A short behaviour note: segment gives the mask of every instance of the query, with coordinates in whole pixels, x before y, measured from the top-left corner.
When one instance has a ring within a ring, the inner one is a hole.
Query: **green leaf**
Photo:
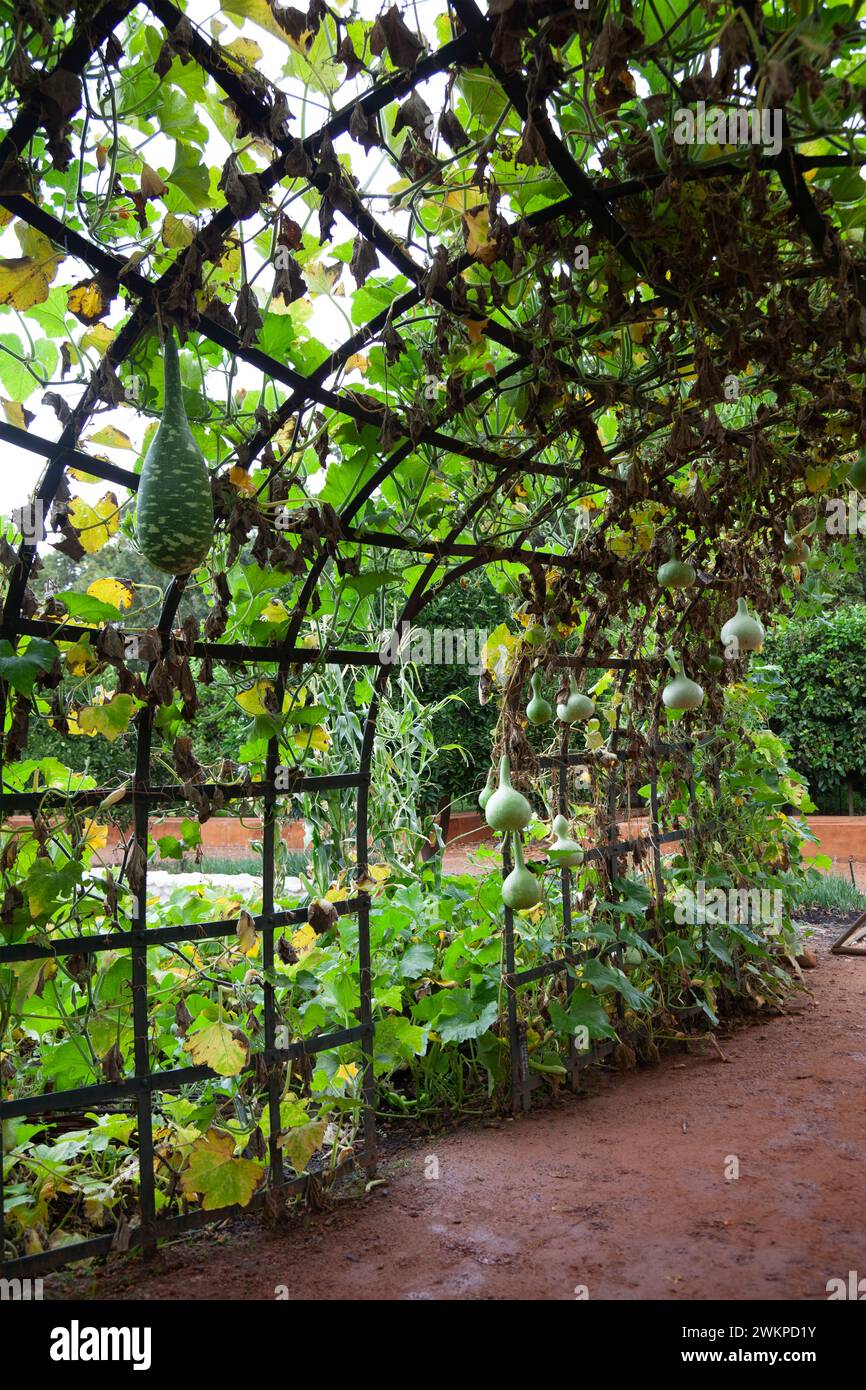
[[[120,610],[114,606],[89,594],[83,594],[72,591],[62,591],[55,596],[64,606],[71,617],[85,624],[117,621],[120,616]]]
[[[10,642],[4,638],[0,643],[0,678],[6,681],[16,690],[28,697],[32,695],[35,681],[38,675],[50,671],[59,654],[58,650],[54,644],[40,638],[31,638],[25,650],[21,654],[16,654]]]
[[[326,1121],[315,1121],[300,1125],[293,1126],[278,1137],[278,1143],[292,1167],[299,1174],[305,1170],[314,1153],[322,1146],[326,1128]]]
[[[211,204],[209,171],[200,151],[177,140],[176,145],[175,163],[167,180],[182,193],[194,211],[198,212]]]
[[[230,1136],[213,1129],[193,1146],[187,1168],[182,1177],[182,1187],[187,1196],[201,1195],[203,1209],[210,1211],[233,1205],[247,1206],[264,1176],[264,1165],[253,1160],[234,1157],[234,1141]]]

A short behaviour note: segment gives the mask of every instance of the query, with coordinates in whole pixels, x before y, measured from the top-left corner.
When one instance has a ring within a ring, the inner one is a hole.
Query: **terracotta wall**
[[[866,817],[813,816],[808,818],[809,825],[818,837],[819,844],[805,846],[806,855],[824,853],[845,864],[851,858],[856,863],[866,863]],[[202,843],[205,854],[223,857],[245,857],[251,840],[260,839],[262,831],[261,822],[254,818],[241,820],[233,817],[214,817],[202,826]],[[447,841],[469,847],[491,837],[491,833],[478,813],[462,812],[452,815]],[[180,828],[183,818],[168,818],[151,824],[151,832],[157,838],[168,834],[180,839]],[[294,822],[282,828],[282,839],[292,849],[303,849],[303,823]],[[624,838],[638,836],[646,831],[646,818],[636,817],[619,827]],[[113,827],[110,831],[107,859],[113,859],[120,841],[119,834]],[[28,817],[11,817],[7,825],[26,825]]]

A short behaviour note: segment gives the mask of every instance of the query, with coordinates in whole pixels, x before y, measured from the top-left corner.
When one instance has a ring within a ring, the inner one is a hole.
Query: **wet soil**
[[[829,956],[827,947],[838,933],[835,922],[812,936],[819,967],[804,974],[809,989],[788,1014],[741,1025],[720,1039],[726,1062],[704,1042],[664,1056],[658,1067],[630,1072],[597,1071],[583,1096],[568,1095],[517,1120],[466,1123],[441,1137],[414,1140],[384,1159],[379,1175],[388,1181],[365,1193],[362,1182],[338,1197],[333,1211],[298,1215],[277,1231],[249,1217],[165,1248],[149,1266],[127,1256],[75,1283],[75,1295],[107,1299],[274,1299],[279,1290],[296,1299],[574,1299],[582,1286],[592,1299],[825,1299],[827,1281],[866,1267],[866,959]]]

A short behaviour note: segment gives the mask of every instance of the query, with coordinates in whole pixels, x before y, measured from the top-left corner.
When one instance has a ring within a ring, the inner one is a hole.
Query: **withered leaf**
[[[412,68],[423,51],[423,45],[408,28],[404,22],[396,6],[392,6],[387,12],[379,17],[370,34],[370,47],[373,54],[379,57],[387,47],[389,57],[395,67]]]
[[[379,260],[374,245],[359,234],[354,241],[350,268],[352,275],[359,286],[363,285],[370,274],[379,267]]]

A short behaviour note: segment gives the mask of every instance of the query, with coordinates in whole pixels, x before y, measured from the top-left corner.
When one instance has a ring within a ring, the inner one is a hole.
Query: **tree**
[[[824,794],[824,801],[843,784],[863,791],[866,783],[866,605],[853,605],[834,613],[787,625],[770,635],[765,652],[784,674],[775,727],[791,750],[794,763],[809,780],[814,793]]]

